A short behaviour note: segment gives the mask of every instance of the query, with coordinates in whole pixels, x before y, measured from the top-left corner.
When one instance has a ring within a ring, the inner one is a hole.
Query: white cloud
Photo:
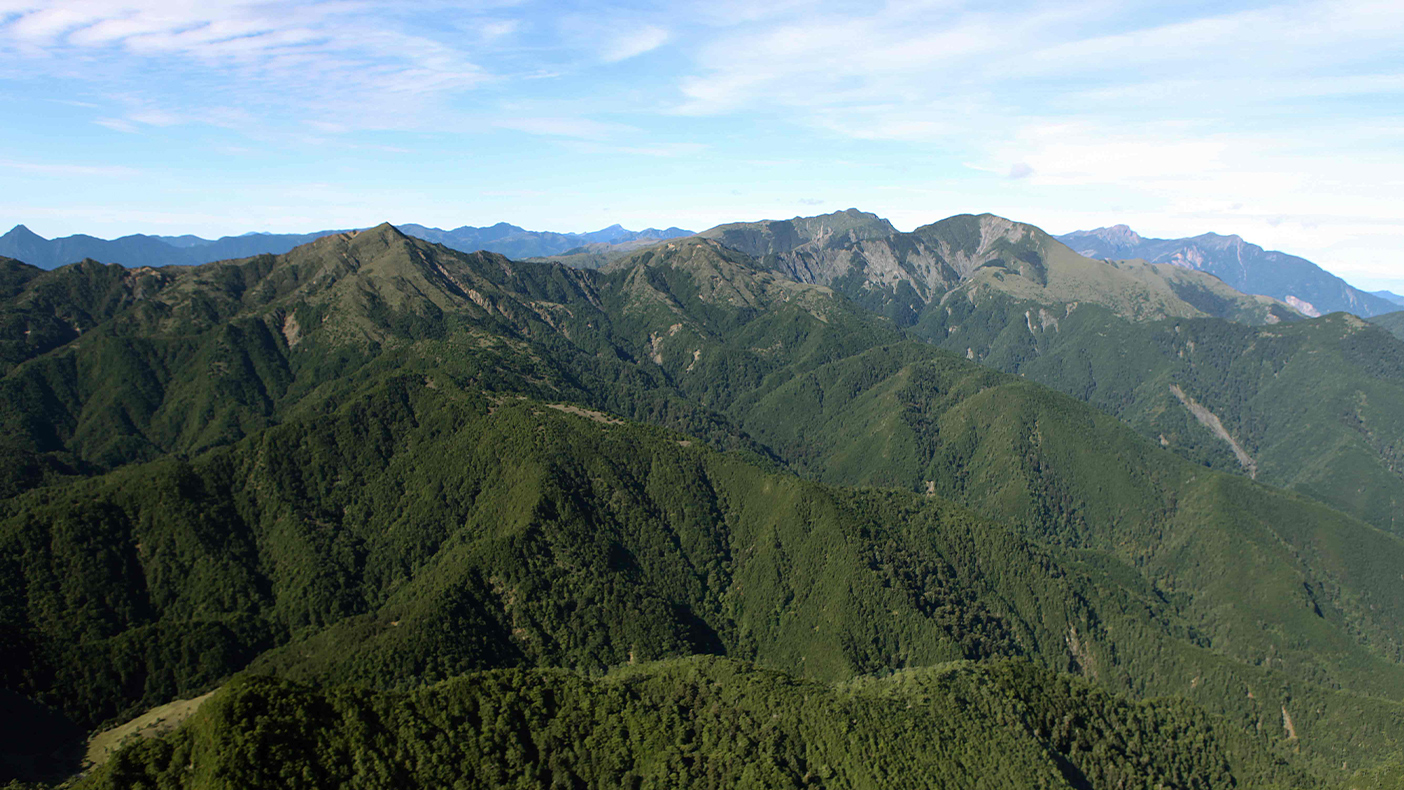
[[[92,123],[118,132],[130,134],[138,132],[138,126],[131,121],[119,118],[98,118]]]
[[[476,30],[483,39],[490,40],[502,38],[511,35],[519,30],[520,24],[519,20],[503,19],[501,20],[488,20],[477,26]]]
[[[259,108],[262,115],[334,116],[358,128],[389,128],[412,125],[427,101],[482,85],[494,78],[446,33],[436,38],[399,18],[395,4],[342,1],[278,4],[240,0],[174,0],[140,3],[127,0],[68,0],[64,2],[10,3],[8,20],[0,14],[0,55],[11,60],[11,73],[47,72],[129,91],[145,91],[149,105],[141,115],[120,119],[131,125],[166,125],[179,121],[177,114],[202,121],[205,114],[187,107],[170,108],[171,99],[156,92],[182,94],[183,101],[201,100],[209,111],[232,104]],[[499,36],[510,32],[511,24],[487,21],[484,29]],[[472,9],[436,9],[446,17],[472,15]]]
[[[913,139],[912,116],[934,116],[917,133],[978,132],[981,121],[1036,111],[1041,105],[1085,111],[1087,101],[1104,100],[1100,109],[1112,116],[1152,104],[1173,117],[1238,110],[1292,96],[1333,97],[1404,92],[1398,65],[1396,33],[1404,27],[1404,5],[1330,0],[1311,1],[1138,26],[1127,19],[1154,18],[1155,8],[1134,9],[1113,1],[972,11],[953,4],[892,2],[860,12],[812,8],[723,33],[700,46],[694,70],[679,82],[681,114],[706,115],[780,106],[798,111],[797,119],[872,140],[874,128],[889,128],[894,139]],[[872,121],[839,125],[830,118],[860,103]]]
[[[601,58],[606,62],[619,62],[651,51],[661,46],[669,40],[670,32],[658,26],[646,26],[627,33],[614,39],[604,50]]]
[[[694,156],[707,150],[707,145],[699,143],[660,143],[637,145],[613,145],[581,140],[561,141],[567,147],[578,152],[592,154],[616,154],[668,158]]]
[[[7,160],[0,160],[0,168],[31,174],[47,176],[97,177],[110,178],[132,178],[141,175],[139,170],[125,166],[62,164],[39,163]]]
[[[538,135],[573,138],[584,140],[604,140],[624,133],[640,131],[637,129],[626,125],[601,122],[579,117],[524,117],[499,120],[494,125],[500,128],[516,130]]]
[[[1173,7],[1104,1],[1072,4],[967,7],[956,3],[888,3],[862,8],[809,7],[721,31],[697,48],[694,67],[678,81],[677,113],[694,116],[760,117],[837,137],[885,145],[889,156],[916,165],[928,157],[969,161],[969,176],[951,176],[927,203],[943,210],[892,210],[918,224],[939,218],[939,211],[997,210],[1065,232],[1083,226],[1133,220],[1168,236],[1221,231],[1332,263],[1399,260],[1404,240],[1375,225],[1404,226],[1404,192],[1387,186],[1404,174],[1404,67],[1396,41],[1404,23],[1404,4],[1348,0],[1316,0],[1187,14]],[[1329,250],[1330,244],[1352,239],[1360,244]]]

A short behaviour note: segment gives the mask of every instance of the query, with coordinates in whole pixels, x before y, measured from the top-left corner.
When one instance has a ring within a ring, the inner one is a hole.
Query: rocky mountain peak
[[[1094,236],[1113,246],[1126,248],[1134,247],[1142,242],[1142,237],[1125,224],[1119,224],[1108,227],[1101,227],[1091,231],[1077,232],[1083,235]]]

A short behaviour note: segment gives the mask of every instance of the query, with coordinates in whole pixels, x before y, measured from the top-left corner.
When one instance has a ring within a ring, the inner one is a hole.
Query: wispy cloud
[[[596,142],[579,140],[566,140],[561,143],[573,151],[591,154],[605,154],[667,158],[695,156],[707,150],[707,144],[686,142],[664,143],[655,143],[639,145],[615,144],[604,144]]]
[[[1187,6],[1167,0],[1016,0],[999,6],[959,0],[896,0],[864,5],[828,0],[535,3],[525,0],[436,0],[410,5],[380,0],[0,0],[0,85],[8,94],[54,110],[50,129],[77,121],[132,162],[192,162],[211,150],[241,150],[238,166],[207,162],[209,182],[347,176],[319,192],[288,186],[301,202],[267,212],[348,211],[347,197],[369,176],[358,160],[383,154],[424,180],[392,198],[370,186],[356,216],[371,221],[433,189],[435,177],[458,159],[477,163],[473,177],[525,190],[518,201],[494,195],[491,210],[558,211],[603,218],[604,206],[632,206],[651,223],[699,225],[797,205],[796,195],[848,194],[912,225],[966,210],[996,210],[1061,230],[1125,220],[1166,236],[1220,229],[1305,254],[1350,237],[1367,246],[1335,245],[1333,255],[1392,262],[1404,253],[1396,228],[1404,207],[1404,61],[1396,40],[1404,24],[1404,4],[1379,0],[1240,0]],[[25,162],[88,162],[87,137],[74,137],[6,156]],[[616,191],[606,198],[560,198],[556,181]],[[152,192],[181,184],[186,174],[163,168],[145,182]],[[116,170],[48,170],[52,184],[95,175]],[[462,211],[455,192],[418,206],[427,211]],[[54,190],[48,205],[67,206],[72,185]],[[160,157],[151,147],[183,145],[184,157]],[[51,98],[81,101],[61,108]]]
[[[103,117],[93,120],[95,124],[118,132],[130,134],[136,133],[139,130],[137,124],[127,119]]]
[[[0,7],[0,53],[40,70],[141,91],[142,75],[170,91],[169,79],[183,80],[187,100],[206,91],[210,105],[237,103],[250,107],[296,109],[298,115],[337,115],[354,119],[349,126],[379,128],[406,123],[406,110],[442,95],[475,88],[494,78],[447,34],[418,29],[389,3],[332,1],[295,4],[274,4],[244,0],[133,2],[129,0],[86,0],[80,3],[11,1]],[[181,110],[158,96],[147,97],[155,106],[121,120],[129,126],[170,124]],[[461,26],[472,24],[473,8],[439,8]],[[481,24],[491,38],[509,34],[511,25],[484,19]]]
[[[1214,113],[1224,108],[1213,100],[1232,92],[1246,108],[1291,96],[1400,95],[1404,90],[1398,69],[1396,34],[1404,25],[1404,6],[1363,0],[1317,0],[1158,22],[1155,5],[1134,9],[1107,0],[1050,7],[1013,3],[1000,10],[972,10],[958,3],[893,2],[866,10],[809,8],[718,35],[698,48],[695,69],[679,82],[681,114],[707,115],[784,106],[817,126],[864,139],[917,139],[964,133],[988,120],[1051,108],[1086,110],[1085,100],[1100,96],[1108,100],[1100,109],[1110,114],[1150,104],[1172,117]]]
[[[654,50],[666,43],[671,36],[668,30],[655,26],[645,26],[619,36],[608,44],[602,54],[602,59],[607,62],[619,62]]]
[[[1075,4],[1011,3],[1001,7],[899,0],[858,9],[822,3],[783,10],[746,25],[723,26],[692,48],[693,64],[679,79],[673,112],[690,117],[760,118],[795,128],[795,135],[871,143],[914,165],[928,159],[970,162],[967,176],[952,175],[939,187],[942,203],[964,211],[972,193],[1029,218],[1150,217],[1175,230],[1241,232],[1287,248],[1323,250],[1323,239],[1363,234],[1370,223],[1404,215],[1404,194],[1384,186],[1404,171],[1404,58],[1398,53],[1397,32],[1404,27],[1404,5],[1370,0],[1325,0],[1203,7],[1195,14],[1173,4],[1092,0]],[[1076,214],[1068,204],[1096,195],[1096,205]],[[1328,204],[1336,220],[1316,218]]]
[[[584,140],[603,140],[615,137],[625,133],[638,132],[637,128],[622,124],[603,122],[581,117],[524,117],[498,120],[493,124],[499,128],[515,130],[537,135],[572,138]]]
[[[7,160],[0,160],[0,169],[4,169],[38,175],[113,178],[132,178],[141,175],[141,170],[123,166],[38,163]]]

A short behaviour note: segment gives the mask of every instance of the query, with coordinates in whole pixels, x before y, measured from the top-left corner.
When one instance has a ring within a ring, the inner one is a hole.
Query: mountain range
[[[1104,260],[1142,260],[1211,273],[1237,292],[1270,296],[1311,317],[1342,310],[1366,318],[1404,308],[1404,297],[1385,291],[1370,293],[1357,289],[1305,259],[1251,245],[1239,237],[1208,234],[1186,239],[1143,239],[1124,224],[1054,237],[1081,255]],[[89,259],[131,266],[193,265],[260,254],[281,254],[314,239],[345,231],[331,230],[302,234],[253,233],[210,240],[194,236],[129,236],[109,241],[81,234],[47,241],[20,224],[0,238],[0,254],[46,268]],[[654,241],[694,235],[678,227],[630,231],[617,224],[591,233],[532,232],[506,222],[484,227],[463,226],[449,231],[410,223],[398,227],[407,234],[466,252],[485,250],[516,259],[548,260],[586,268],[598,268]],[[739,229],[756,223],[719,227],[706,232],[714,237],[730,233],[729,242],[758,255],[806,256],[802,246],[817,251],[826,242],[815,235],[852,234],[880,247],[884,238],[900,245],[918,235],[900,233],[885,219],[852,209],[819,217],[767,222],[760,235],[780,233],[766,242],[738,239]],[[792,272],[801,279],[825,280],[825,264],[815,259],[816,271]],[[906,283],[920,293],[930,286],[911,279]],[[903,277],[889,275],[883,283],[894,288]],[[909,251],[888,251],[905,259]]]
[[[1307,314],[1314,316],[1342,310],[1365,317],[1400,310],[1400,302],[1378,293],[1369,293],[1353,287],[1308,260],[1280,252],[1268,251],[1235,235],[1224,236],[1212,233],[1181,239],[1143,238],[1124,224],[1087,231],[1078,231],[1056,237],[1080,254],[1103,259],[1139,258],[1155,263],[1167,263],[1213,274],[1234,288],[1244,292],[1267,295],[1287,302]]]
[[[0,237],[0,254],[47,269],[88,259],[134,267],[148,266],[193,265],[263,254],[283,254],[297,246],[344,230],[327,230],[304,234],[251,233],[211,240],[191,235],[175,236],[132,235],[109,241],[82,234],[48,240],[19,225]],[[609,245],[690,235],[690,231],[675,228],[628,231],[617,224],[590,233],[559,233],[530,231],[505,223],[484,227],[463,226],[450,231],[410,224],[401,227],[406,233],[464,251],[488,250],[516,258],[553,255],[594,244]]]
[[[167,270],[83,262],[51,270],[0,259],[0,449],[10,460],[0,481],[0,697],[36,725],[9,732],[0,766],[27,781],[71,775],[88,732],[145,730],[95,758],[80,787],[595,786],[666,787],[1391,787],[1404,768],[1404,525],[1396,521],[1404,442],[1404,340],[1348,314],[1312,318],[1276,298],[1239,293],[1213,274],[1168,264],[1086,258],[1035,227],[988,215],[960,215],[902,234],[872,214],[848,213],[726,226],[602,256],[594,269],[455,250],[385,226],[325,236],[284,253]]]
[[[1308,492],[1388,530],[1403,528],[1404,455],[1373,426],[1398,420],[1403,391],[1367,395],[1378,381],[1360,375],[1357,363],[1343,364],[1342,352],[1361,358],[1396,353],[1353,315],[1335,315],[1312,322],[1287,303],[1237,292],[1212,274],[1169,264],[1097,260],[1081,256],[1037,228],[990,215],[953,217],[901,235],[877,216],[851,210],[818,217],[725,225],[700,234],[753,256],[759,265],[798,280],[829,286],[914,336],[986,365],[1043,383],[1113,414],[1158,443],[1202,464]],[[1373,318],[1389,329],[1392,313]]]

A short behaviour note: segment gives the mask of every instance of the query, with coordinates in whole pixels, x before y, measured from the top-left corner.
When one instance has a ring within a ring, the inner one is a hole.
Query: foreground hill
[[[1139,694],[1183,696],[1307,753],[1309,764],[1363,767],[1398,746],[1404,706],[1388,699],[1396,670],[1330,632],[1343,603],[1329,592],[1339,582],[1309,577],[1306,597],[1264,579],[1280,561],[1269,557],[1226,598],[1223,589],[1159,591],[1104,552],[1050,550],[933,497],[828,488],[760,470],[672,436],[525,401],[498,404],[416,375],[383,382],[327,419],[289,424],[188,465],[165,460],[11,500],[1,531],[8,565],[5,621],[20,625],[5,657],[13,689],[63,709],[85,724],[199,692],[242,666],[304,680],[409,688],[484,667],[563,666],[591,672],[631,662],[699,653],[725,654],[822,681],[964,658],[1017,657]],[[1243,641],[1265,615],[1291,640]],[[1230,550],[1241,541],[1223,521],[1206,553]],[[1218,611],[1230,601],[1249,606],[1245,631]],[[1297,597],[1287,606],[1265,606],[1283,594]],[[1333,691],[1344,680],[1367,695]],[[1398,556],[1375,556],[1379,565],[1397,567]]]
[[[1379,766],[1403,739],[1404,542],[1317,502],[1191,464],[1075,399],[912,340],[827,287],[797,281],[711,239],[671,240],[597,272],[456,252],[381,228],[325,238],[289,253],[182,270],[138,271],[87,263],[47,273],[13,263],[6,270],[4,416],[10,455],[26,460],[0,507],[0,618],[6,625],[4,689],[56,707],[86,728],[210,689],[244,668],[306,682],[410,689],[465,673],[504,667],[561,667],[592,674],[633,662],[712,653],[826,683],[960,659],[1015,659],[1139,697],[1174,696],[1203,707],[1264,748],[1291,748],[1296,767],[1324,779]]]
[[[1236,235],[1205,234],[1191,238],[1173,239],[1144,238],[1124,225],[1079,231],[1056,237],[1081,254],[1098,258],[1141,258],[1154,263],[1167,263],[1215,275],[1231,286],[1246,293],[1263,294],[1285,301],[1313,316],[1339,311],[1349,312],[1361,317],[1369,317],[1399,309],[1386,298],[1355,288],[1306,259],[1252,245]]]
[[[832,686],[801,681],[726,660],[697,658],[624,669],[594,680],[558,671],[481,672],[408,694],[316,689],[264,680],[240,682],[225,690],[176,736],[125,753],[82,786],[202,788],[270,787],[315,788],[372,786],[716,788],[1067,787],[1307,788],[1314,784],[1257,741],[1180,702],[1128,703],[1083,683],[1013,663],[958,663]]]

